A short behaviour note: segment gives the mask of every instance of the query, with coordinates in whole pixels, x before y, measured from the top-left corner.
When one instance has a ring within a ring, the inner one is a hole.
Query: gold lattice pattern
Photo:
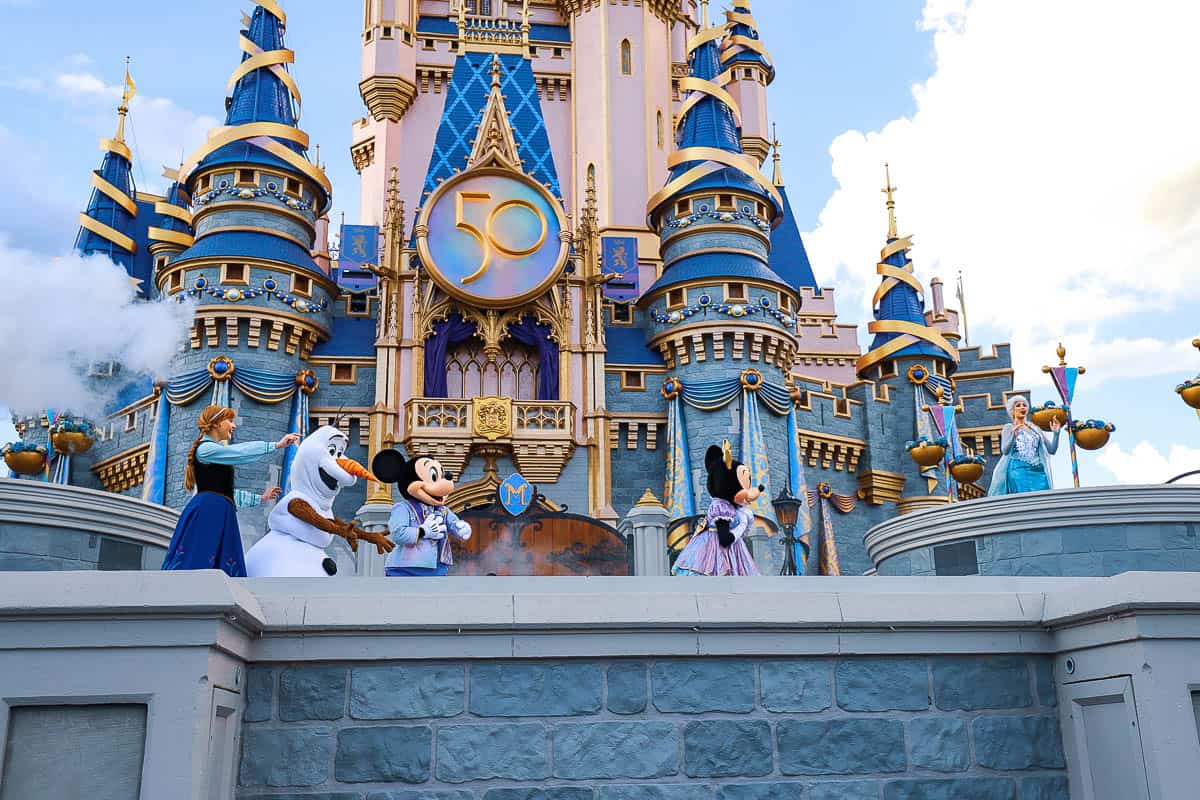
[[[468,401],[446,402],[418,402],[413,410],[415,427],[424,428],[430,427],[466,429],[468,421],[467,413],[470,406]]]
[[[568,407],[564,404],[516,403],[514,407],[517,430],[537,430],[558,431],[567,430],[567,415]]]
[[[140,485],[144,482],[149,452],[148,444],[112,457],[96,464],[92,468],[102,482],[106,490],[110,492],[119,493]]]

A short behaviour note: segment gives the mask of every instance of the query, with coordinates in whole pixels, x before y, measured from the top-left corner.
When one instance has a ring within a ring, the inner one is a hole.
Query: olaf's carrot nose
[[[352,459],[346,458],[340,458],[335,460],[341,468],[351,475],[358,477],[367,479],[379,483],[380,481],[367,469]]]

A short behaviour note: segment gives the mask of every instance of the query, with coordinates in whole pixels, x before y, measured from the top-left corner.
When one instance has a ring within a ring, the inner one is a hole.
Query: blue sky
[[[901,229],[916,236],[912,256],[922,280],[965,270],[974,342],[1013,341],[1019,383],[1032,388],[1034,402],[1054,397],[1038,368],[1052,359],[1054,342],[1065,338],[1072,359],[1089,365],[1075,405],[1084,416],[1115,420],[1119,436],[1100,462],[1084,456],[1085,483],[1162,479],[1169,470],[1200,467],[1200,425],[1172,388],[1200,368],[1200,355],[1185,345],[1200,329],[1193,320],[1200,238],[1200,163],[1190,137],[1197,115],[1183,78],[1192,69],[1185,31],[1196,27],[1196,10],[1168,0],[1149,0],[1138,13],[1079,0],[1063,0],[1049,9],[1033,0],[756,0],[753,11],[778,72],[770,92],[771,116],[780,128],[787,188],[820,283],[837,287],[842,321],[865,322],[883,233],[882,160],[892,163]],[[223,0],[174,4],[167,19],[159,2],[128,0],[117,5],[69,0],[0,0],[0,24],[8,35],[0,57],[0,233],[8,245],[50,256],[69,247],[100,156],[95,140],[112,134],[124,58],[131,55],[138,88],[129,137],[138,159],[134,177],[144,189],[162,189],[161,165],[177,163],[223,115],[224,82],[238,61],[239,15],[251,5]],[[321,150],[335,189],[333,215],[356,219],[357,181],[349,158],[350,122],[361,115],[357,3],[338,15],[322,0],[286,0],[288,38],[305,104],[301,123]]]

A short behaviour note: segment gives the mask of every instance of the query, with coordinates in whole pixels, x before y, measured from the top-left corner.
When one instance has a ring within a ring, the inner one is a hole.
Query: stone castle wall
[[[293,798],[492,800],[646,800],[798,798],[897,800],[912,798],[1028,798],[1066,800],[1068,793],[1051,662],[1048,657],[1005,656],[891,657],[769,659],[721,658],[482,662],[399,662],[368,664],[297,664],[256,667],[249,672],[238,798],[265,800],[269,789],[287,788]]]

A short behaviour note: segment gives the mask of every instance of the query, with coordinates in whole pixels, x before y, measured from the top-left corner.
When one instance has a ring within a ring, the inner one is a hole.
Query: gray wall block
[[[437,743],[437,776],[439,780],[451,783],[460,783],[477,779],[500,778],[515,780],[540,780],[549,777],[548,735],[544,726],[539,724],[447,726],[439,729]]]
[[[329,728],[302,728],[278,729],[250,728],[243,735],[240,780],[242,786],[262,786],[283,787],[320,785],[329,778],[329,765],[334,752],[335,737]]]
[[[756,777],[770,774],[773,770],[772,740],[770,724],[763,720],[706,720],[687,723],[684,729],[684,771],[690,777]]]
[[[812,659],[760,663],[759,671],[761,699],[763,707],[772,712],[817,712],[829,708],[832,702],[832,668],[834,663],[833,659]]]
[[[386,782],[422,783],[430,778],[432,746],[432,729],[426,726],[382,726],[343,729],[338,735],[335,765],[335,775],[338,781],[349,783]]]
[[[463,713],[465,698],[465,668],[461,665],[390,665],[357,667],[351,669],[350,688],[350,716],[356,719],[407,719],[429,717],[450,717]]]
[[[724,784],[716,787],[716,800],[804,800],[805,784],[800,782],[762,782],[764,783]]]
[[[966,657],[941,657],[932,659],[934,704],[941,710],[970,710],[994,708],[1024,708],[1032,705],[1032,695],[1027,661],[1024,657],[1010,656]]]
[[[754,670],[752,665],[739,660],[682,660],[678,661],[658,661],[652,666],[653,704],[659,711],[668,712],[700,713],[717,711],[748,713],[755,708]]]
[[[776,727],[780,771],[786,775],[824,775],[904,772],[907,766],[903,725],[900,721],[889,719],[843,719],[804,721],[787,719],[780,721]]]
[[[1006,770],[1039,769],[1063,769],[1065,764],[1061,735],[1057,718],[1048,716],[987,716],[974,719],[973,726],[976,760],[979,765],[991,769]]]
[[[929,674],[927,661],[922,658],[848,658],[839,661],[835,673],[838,707],[848,711],[925,710],[929,705]]]
[[[968,800],[1018,800],[1016,784],[1011,779],[995,778],[965,778],[956,780],[908,780],[887,782],[884,787],[884,800]]]
[[[662,722],[606,722],[582,724],[556,724],[552,732],[552,746],[555,777],[570,779],[658,778],[677,774],[679,770],[679,737],[674,724]]]
[[[963,772],[970,766],[970,749],[966,721],[959,719],[935,718],[918,718],[908,722],[908,739],[911,749],[912,767],[942,772]]]
[[[284,721],[313,720],[335,720],[344,716],[347,669],[343,666],[303,666],[285,668],[281,673],[279,683],[279,718]]]
[[[470,711],[475,715],[506,717],[529,716],[566,716],[598,713],[601,708],[603,675],[599,665],[586,663],[548,664],[484,664],[473,666],[471,672]]]
[[[647,669],[643,663],[617,663],[609,666],[606,671],[607,683],[607,706],[609,711],[619,714],[636,714],[645,710],[648,696]]]
[[[1068,779],[1064,776],[1056,776],[1052,777],[1026,777],[1021,780],[1020,789],[1020,800],[1070,800]]]

